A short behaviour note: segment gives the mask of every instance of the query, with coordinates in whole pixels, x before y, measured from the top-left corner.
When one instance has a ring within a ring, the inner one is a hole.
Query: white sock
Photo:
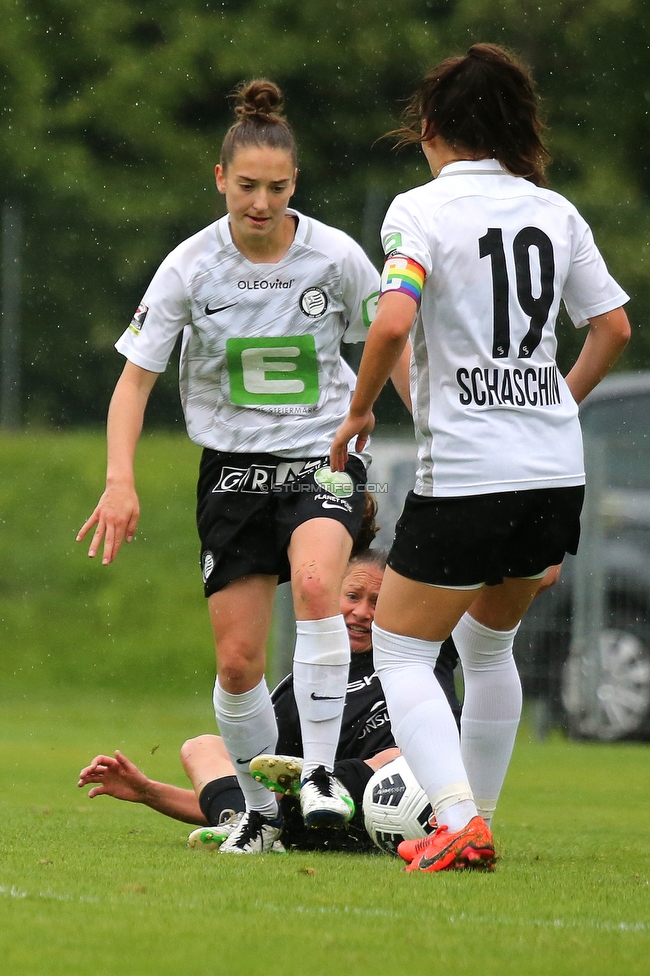
[[[319,620],[296,621],[296,641],[293,666],[294,692],[299,713],[303,745],[303,780],[320,765],[332,772],[340,734],[341,723],[349,672],[350,648],[348,635],[343,616],[339,615]]]
[[[234,695],[227,692],[222,688],[217,677],[213,698],[215,714],[221,735],[234,767],[236,776],[245,798],[247,810],[255,810],[266,816],[277,817],[278,805],[276,796],[252,778],[249,772],[249,763],[257,755],[275,752],[278,734],[276,720],[267,685],[264,679],[254,688],[242,694]]]
[[[466,612],[454,630],[452,635],[462,663],[464,677],[465,693],[461,722],[461,752],[479,813],[489,823],[494,812],[511,757],[521,713],[522,701],[521,685],[512,652],[514,638],[519,626],[509,631],[497,631],[480,624]]]
[[[438,822],[447,824],[452,832],[461,829],[477,814],[461,756],[458,729],[446,697],[433,672],[442,642],[425,641],[388,632],[373,624],[374,661],[385,694],[395,739],[413,773],[432,803]]]

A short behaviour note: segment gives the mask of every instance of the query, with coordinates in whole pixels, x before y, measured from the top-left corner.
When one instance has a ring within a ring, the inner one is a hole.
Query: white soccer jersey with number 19
[[[588,319],[623,305],[629,298],[609,274],[585,221],[564,197],[508,173],[496,160],[454,162],[444,167],[436,180],[398,196],[389,209],[381,232],[387,259],[382,280],[382,292],[398,289],[422,298],[412,331],[411,395],[420,457],[415,493],[437,497],[579,485],[584,483],[581,435],[576,404],[556,366],[555,323],[562,299],[576,328],[585,325]]]
[[[226,452],[268,452],[288,457],[327,456],[335,431],[347,413],[350,397],[349,371],[340,357],[340,342],[364,341],[376,308],[380,277],[360,247],[344,233],[290,210],[297,221],[296,236],[283,260],[273,264],[253,264],[233,245],[227,215],[204,229],[173,250],[159,267],[128,329],[115,346],[131,362],[153,372],[164,372],[178,335],[183,332],[180,366],[181,397],[189,436],[198,445]]]

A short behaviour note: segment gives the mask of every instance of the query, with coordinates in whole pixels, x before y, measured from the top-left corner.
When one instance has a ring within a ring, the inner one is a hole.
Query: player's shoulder
[[[181,272],[186,272],[207,257],[214,258],[220,249],[226,247],[226,242],[220,232],[220,225],[227,217],[211,223],[184,240],[168,253],[162,264],[176,269]]]
[[[395,196],[389,207],[384,221],[389,224],[391,220],[411,219],[420,222],[425,215],[430,218],[455,195],[453,188],[443,185],[441,181],[431,180],[426,183],[409,189]]]
[[[546,186],[539,186],[525,179],[520,177],[521,185],[525,187],[528,194],[546,202],[550,205],[568,212],[574,213],[578,213],[577,209],[574,204],[559,192]]]
[[[298,218],[299,223],[298,240],[303,246],[319,252],[340,263],[351,253],[364,253],[361,247],[352,237],[342,230],[325,223],[313,217],[302,214],[297,211],[292,211]]]

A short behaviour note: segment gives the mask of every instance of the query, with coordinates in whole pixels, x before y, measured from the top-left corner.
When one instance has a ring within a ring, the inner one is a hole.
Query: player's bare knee
[[[188,764],[192,762],[198,751],[202,751],[209,744],[209,740],[218,737],[207,734],[187,739],[182,745],[180,751],[180,757],[183,767],[187,770]]]
[[[223,690],[231,694],[242,694],[257,686],[262,679],[264,672],[264,662],[252,662],[245,658],[230,658],[218,661],[218,677],[219,683]]]
[[[338,594],[336,588],[315,571],[304,570],[294,576],[292,583],[296,610],[301,614],[306,614],[308,619],[317,619],[334,615],[338,612]]]
[[[221,736],[206,733],[185,741],[181,747],[181,762],[185,771],[188,775],[205,756],[227,758],[228,754],[224,745]]]

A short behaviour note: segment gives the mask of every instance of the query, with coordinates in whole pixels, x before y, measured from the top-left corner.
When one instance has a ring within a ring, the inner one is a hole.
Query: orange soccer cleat
[[[399,845],[398,852],[405,860],[411,860],[405,871],[430,871],[475,869],[493,871],[496,859],[491,832],[483,818],[476,816],[462,830],[451,833],[445,825],[439,826],[433,836],[416,841],[406,841]]]

